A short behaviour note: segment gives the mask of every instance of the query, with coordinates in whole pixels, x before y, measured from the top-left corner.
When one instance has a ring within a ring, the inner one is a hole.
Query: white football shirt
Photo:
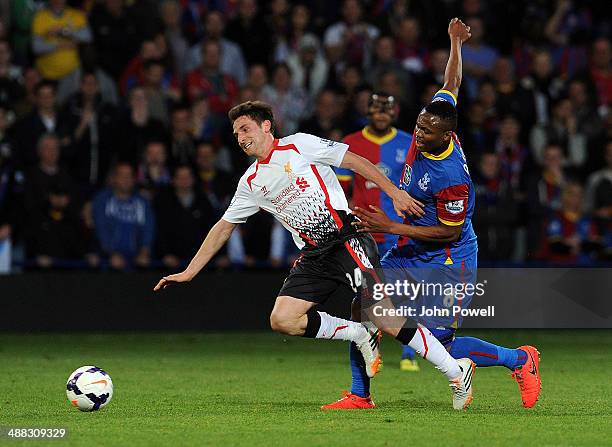
[[[298,133],[278,140],[274,140],[274,145],[268,157],[264,160],[253,163],[241,178],[234,196],[228,208],[222,218],[228,222],[237,224],[246,222],[247,218],[261,209],[271,213],[286,229],[290,231],[297,246],[302,249],[305,244],[314,247],[320,247],[335,237],[344,224],[337,211],[350,212],[345,195],[334,172],[330,166],[340,166],[348,147],[346,144],[325,139],[305,133]]]

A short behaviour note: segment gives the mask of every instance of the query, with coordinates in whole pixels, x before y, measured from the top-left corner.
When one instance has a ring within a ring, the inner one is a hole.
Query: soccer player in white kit
[[[259,101],[250,101],[233,107],[229,115],[238,144],[246,154],[257,158],[240,179],[234,197],[225,213],[209,232],[197,253],[183,272],[163,277],[153,289],[158,291],[173,283],[188,282],[202,269],[226,242],[235,228],[261,209],[270,213],[290,232],[301,253],[282,286],[270,316],[271,329],[282,334],[313,338],[346,340],[355,343],[364,358],[367,374],[371,377],[377,373],[381,363],[378,347],[380,332],[376,327],[332,316],[314,308],[332,296],[344,296],[348,303],[373,280],[379,281],[373,269],[380,266],[375,242],[369,234],[358,233],[352,224],[356,218],[352,215],[343,191],[331,166],[348,168],[377,184],[392,200],[396,213],[422,214],[422,205],[395,186],[369,161],[347,150],[348,145],[307,134],[299,133],[279,139],[274,137],[274,119],[271,106]],[[467,407],[472,400],[471,379],[474,367],[462,368],[429,331],[396,324],[384,324],[383,330],[420,353],[427,352],[427,359],[443,372],[453,384],[454,406]]]

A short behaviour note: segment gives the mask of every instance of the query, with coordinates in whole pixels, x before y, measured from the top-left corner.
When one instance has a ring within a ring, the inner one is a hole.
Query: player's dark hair
[[[248,101],[234,107],[229,111],[228,116],[232,124],[239,118],[242,116],[246,116],[250,118],[260,125],[266,120],[271,121],[271,133],[274,134],[276,129],[275,126],[273,111],[270,105],[261,101]]]
[[[440,118],[441,122],[444,127],[444,131],[455,131],[457,127],[457,121],[458,121],[456,108],[453,105],[446,101],[442,101],[438,100],[430,103],[424,108],[424,111]]]

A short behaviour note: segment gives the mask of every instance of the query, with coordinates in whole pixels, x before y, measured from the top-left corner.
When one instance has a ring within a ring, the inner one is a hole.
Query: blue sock
[[[408,345],[403,345],[403,347],[401,359],[408,359],[413,360],[415,357],[415,350]]]
[[[498,346],[480,339],[469,337],[457,337],[452,344],[450,352],[451,356],[456,359],[467,357],[474,361],[478,367],[499,366],[504,366],[511,370],[513,370],[523,365],[527,361],[527,356],[526,352],[520,349],[512,349]]]
[[[350,363],[352,379],[351,389],[351,393],[361,397],[368,397],[370,394],[370,379],[367,375],[365,367],[365,363],[362,355],[354,342],[351,341],[349,351]]]

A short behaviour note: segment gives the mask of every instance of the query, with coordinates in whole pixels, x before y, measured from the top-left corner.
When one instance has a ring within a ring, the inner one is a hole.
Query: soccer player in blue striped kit
[[[424,282],[431,281],[432,275],[452,283],[476,284],[477,240],[471,221],[474,208],[474,192],[465,157],[455,131],[457,124],[456,102],[462,75],[461,46],[470,37],[469,28],[458,19],[452,19],[448,30],[451,42],[451,51],[445,74],[445,84],[418,116],[412,143],[407,156],[401,186],[414,198],[424,204],[425,214],[421,217],[412,216],[399,223],[392,220],[378,207],[370,205],[369,209],[355,208],[354,213],[361,219],[356,224],[361,231],[390,233],[400,235],[397,243],[380,261],[385,272],[385,284],[392,284],[397,281]],[[522,346],[517,349],[506,348],[472,337],[454,337],[460,321],[427,319],[417,320],[420,330],[430,331],[447,349],[454,358],[468,357],[478,366],[504,366],[513,371],[512,375],[518,383],[524,407],[531,408],[537,403],[541,387],[538,350],[531,346]],[[357,360],[351,357],[352,389],[336,402],[323,406],[322,409],[362,409],[375,407],[369,392],[370,380]],[[458,300],[463,307],[469,305],[469,299]],[[426,349],[420,355],[426,358]]]

